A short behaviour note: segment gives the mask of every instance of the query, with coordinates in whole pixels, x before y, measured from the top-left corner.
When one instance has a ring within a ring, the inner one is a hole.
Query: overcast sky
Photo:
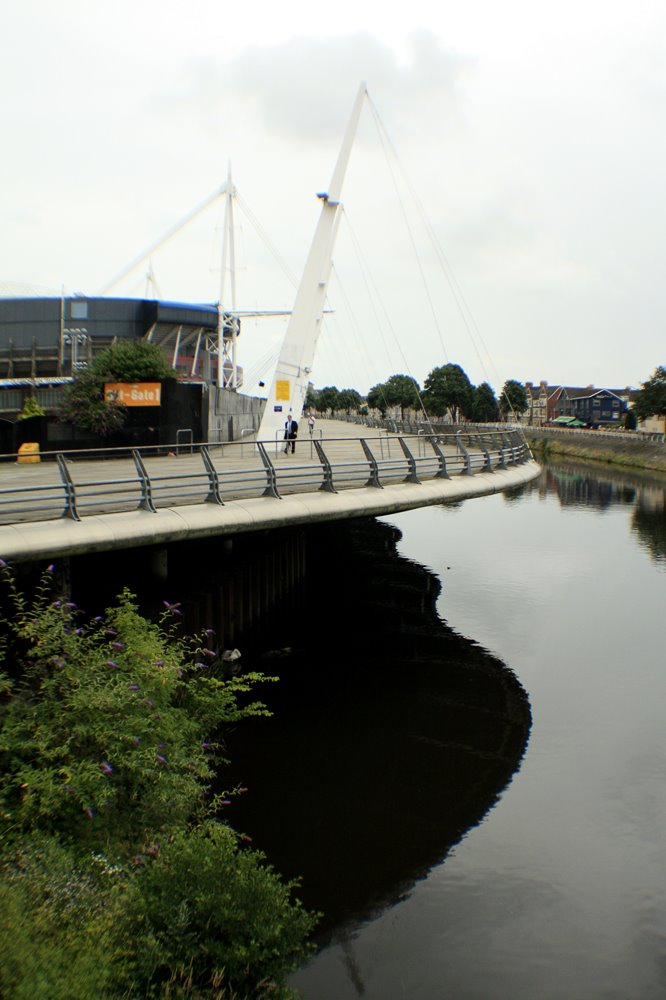
[[[207,0],[58,0],[7,0],[0,10],[0,295],[30,289],[95,295],[125,266],[225,182],[228,163],[247,214],[236,208],[238,309],[290,309],[296,291],[283,271],[300,276],[320,211],[315,193],[327,189],[359,83],[366,80],[372,104],[365,107],[343,191],[345,214],[336,247],[330,306],[313,373],[314,385],[366,388],[398,371],[423,379],[431,368],[447,361],[461,363],[474,383],[488,380],[497,391],[506,379],[617,387],[637,385],[665,362],[666,5],[660,0],[558,0],[469,0],[387,4],[378,0],[339,0],[333,5]],[[171,300],[218,301],[223,203],[221,199],[151,258],[152,293]],[[267,378],[287,320],[245,320],[238,351],[252,392],[258,378]],[[148,262],[112,290],[118,296],[146,294]],[[280,254],[274,259],[260,233]]]

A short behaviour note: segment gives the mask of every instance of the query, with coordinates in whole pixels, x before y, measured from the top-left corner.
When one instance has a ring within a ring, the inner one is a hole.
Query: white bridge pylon
[[[332,256],[340,219],[340,199],[342,186],[367,89],[366,83],[361,83],[336,164],[328,192],[318,194],[323,206],[289,321],[257,435],[257,440],[272,441],[281,436],[289,412],[297,421],[301,418],[323,316],[328,284],[332,267]]]

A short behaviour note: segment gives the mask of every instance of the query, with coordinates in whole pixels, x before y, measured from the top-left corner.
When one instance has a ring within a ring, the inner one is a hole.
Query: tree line
[[[374,385],[364,398],[354,389],[338,389],[331,385],[320,390],[309,388],[305,403],[306,408],[322,413],[330,411],[366,413],[370,410],[378,410],[384,418],[388,410],[399,407],[403,419],[407,410],[424,410],[431,416],[443,416],[449,413],[454,424],[464,420],[487,423],[496,421],[512,413],[518,415],[528,410],[528,396],[526,387],[516,379],[510,379],[505,382],[498,399],[488,381],[475,386],[460,365],[451,363],[431,369],[422,386],[414,377],[402,374],[394,374],[385,382]],[[636,419],[644,420],[654,415],[666,416],[666,367],[658,366],[651,377],[642,383],[635,396],[633,408],[628,414],[633,417],[632,427],[636,426]]]
[[[506,381],[498,399],[488,382],[475,386],[460,365],[451,363],[433,368],[421,386],[414,377],[402,374],[394,374],[385,382],[376,384],[368,392],[364,400],[355,389],[339,390],[331,385],[320,390],[310,389],[305,403],[306,409],[313,409],[321,413],[329,411],[358,412],[377,410],[384,416],[389,409],[399,407],[403,418],[408,410],[424,410],[431,416],[445,416],[448,412],[455,423],[465,420],[480,422],[493,422],[510,413],[521,413],[528,409],[527,391],[519,381],[512,379]]]

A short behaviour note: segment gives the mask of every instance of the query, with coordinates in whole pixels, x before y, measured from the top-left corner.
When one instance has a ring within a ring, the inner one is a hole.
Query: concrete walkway
[[[174,453],[143,460],[151,483],[142,489],[132,458],[67,462],[67,468],[76,488],[76,503],[81,520],[64,517],[65,492],[57,463],[51,460],[32,465],[0,464],[0,558],[8,560],[46,560],[74,554],[149,545],[363,516],[374,516],[495,493],[529,482],[539,474],[541,468],[531,460],[507,467],[437,479],[438,461],[434,452],[428,457],[426,444],[411,437],[411,448],[423,447],[422,467],[426,473],[419,482],[407,481],[408,463],[394,435],[339,421],[318,421],[316,431],[335,470],[335,492],[323,490],[323,469],[307,433],[297,441],[295,454],[285,455],[280,443],[270,447],[275,474],[274,483],[281,497],[262,495],[270,478],[252,441],[211,447],[210,454],[221,487],[220,502],[211,502],[211,477],[200,454]],[[358,436],[362,433],[381,466],[381,487],[368,485],[369,465]],[[455,445],[445,445],[447,464],[456,457],[458,473],[462,462]],[[138,507],[147,495],[154,499],[155,511]],[[23,511],[12,514],[11,505],[20,495]],[[35,506],[26,510],[26,496]]]

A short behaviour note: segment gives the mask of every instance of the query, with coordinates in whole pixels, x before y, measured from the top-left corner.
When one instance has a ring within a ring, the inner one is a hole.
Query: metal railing
[[[454,435],[421,434],[349,438],[307,438],[297,442],[297,454],[286,454],[273,442],[186,443],[148,447],[45,452],[35,464],[24,463],[19,455],[0,456],[0,525],[65,517],[77,520],[91,515],[141,509],[151,512],[164,508],[203,503],[224,504],[229,501],[258,497],[276,498],[321,490],[332,492],[363,487],[380,488],[401,482],[420,483],[427,480],[492,471],[532,459],[529,448],[518,431],[458,432]]]

